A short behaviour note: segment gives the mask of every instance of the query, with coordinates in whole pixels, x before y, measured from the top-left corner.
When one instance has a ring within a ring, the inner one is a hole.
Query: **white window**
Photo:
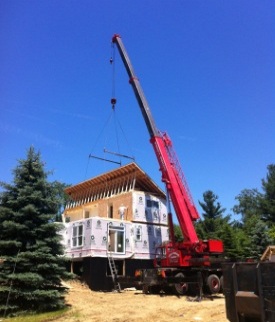
[[[108,246],[109,251],[117,253],[125,253],[125,227],[123,226],[115,226],[109,225],[109,234],[108,232],[109,238],[109,248]]]
[[[140,226],[136,226],[135,229],[135,240],[138,241],[142,241],[142,226],[138,225]]]
[[[72,247],[79,247],[83,246],[83,242],[84,238],[83,233],[83,224],[73,225],[72,242]]]

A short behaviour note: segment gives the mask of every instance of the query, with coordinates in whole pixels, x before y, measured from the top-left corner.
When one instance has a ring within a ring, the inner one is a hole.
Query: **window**
[[[109,204],[108,207],[108,216],[109,218],[113,218],[113,204]]]
[[[125,227],[123,226],[113,226],[109,225],[109,251],[111,251],[117,253],[125,253]]]
[[[72,241],[72,247],[79,247],[83,246],[83,242],[84,238],[83,233],[83,224],[80,224],[73,226]]]
[[[85,219],[89,218],[90,216],[90,212],[89,211],[85,211]]]
[[[135,229],[135,240],[138,241],[142,241],[142,228],[139,224],[139,226],[136,226]]]
[[[166,248],[164,247],[160,247],[156,248],[156,257],[157,259],[161,259],[166,257]]]
[[[154,208],[152,207],[159,209],[159,203],[160,202],[156,201],[150,199],[147,199],[146,202],[146,207],[149,208]]]

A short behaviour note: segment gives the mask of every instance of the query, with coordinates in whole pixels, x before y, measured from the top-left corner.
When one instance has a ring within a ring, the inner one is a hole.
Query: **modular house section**
[[[65,191],[70,197],[63,214],[64,229],[62,233],[64,238],[65,254],[71,261],[71,270],[80,274],[92,289],[99,290],[112,289],[108,259],[108,254],[112,256],[115,261],[119,276],[133,276],[135,269],[152,267],[155,254],[155,248],[162,243],[169,240],[169,234],[167,216],[166,197],[163,191],[134,163],[124,166],[66,189]]]

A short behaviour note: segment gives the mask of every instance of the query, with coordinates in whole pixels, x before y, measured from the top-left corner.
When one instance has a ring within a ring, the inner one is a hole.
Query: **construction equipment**
[[[227,319],[231,322],[270,322],[275,321],[275,263],[270,261],[250,262],[224,263],[222,264],[224,280],[224,285],[223,292],[225,296],[226,312]]]
[[[201,272],[204,284],[208,288],[211,293],[219,292],[222,284],[222,275],[220,262],[218,258],[223,252],[223,243],[219,240],[213,240],[203,241],[198,238],[193,222],[200,218],[192,198],[175,152],[173,149],[172,142],[167,133],[163,133],[158,130],[156,126],[150,109],[138,79],[135,75],[134,70],[120,36],[116,34],[112,37],[112,41],[117,47],[129,77],[129,81],[132,86],[149,133],[151,142],[159,164],[162,175],[162,181],[165,183],[168,195],[167,200],[171,199],[184,239],[184,242],[175,242],[171,212],[169,216],[170,242],[156,248],[156,257],[154,261],[154,269],[140,270],[136,273],[145,290],[163,288],[167,285],[173,285],[175,290],[178,294],[183,294],[187,289],[191,279],[196,276]]]

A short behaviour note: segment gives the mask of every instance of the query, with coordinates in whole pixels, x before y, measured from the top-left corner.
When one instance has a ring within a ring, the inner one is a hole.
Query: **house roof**
[[[94,194],[96,193],[104,198],[105,197],[116,194],[116,192],[128,191],[131,189],[138,190],[146,192],[157,195],[165,199],[166,196],[162,189],[159,188],[152,180],[136,163],[133,162],[126,165],[100,175],[72,186],[65,189],[65,192],[70,196],[72,200],[77,200],[81,199],[86,198],[89,191]]]

